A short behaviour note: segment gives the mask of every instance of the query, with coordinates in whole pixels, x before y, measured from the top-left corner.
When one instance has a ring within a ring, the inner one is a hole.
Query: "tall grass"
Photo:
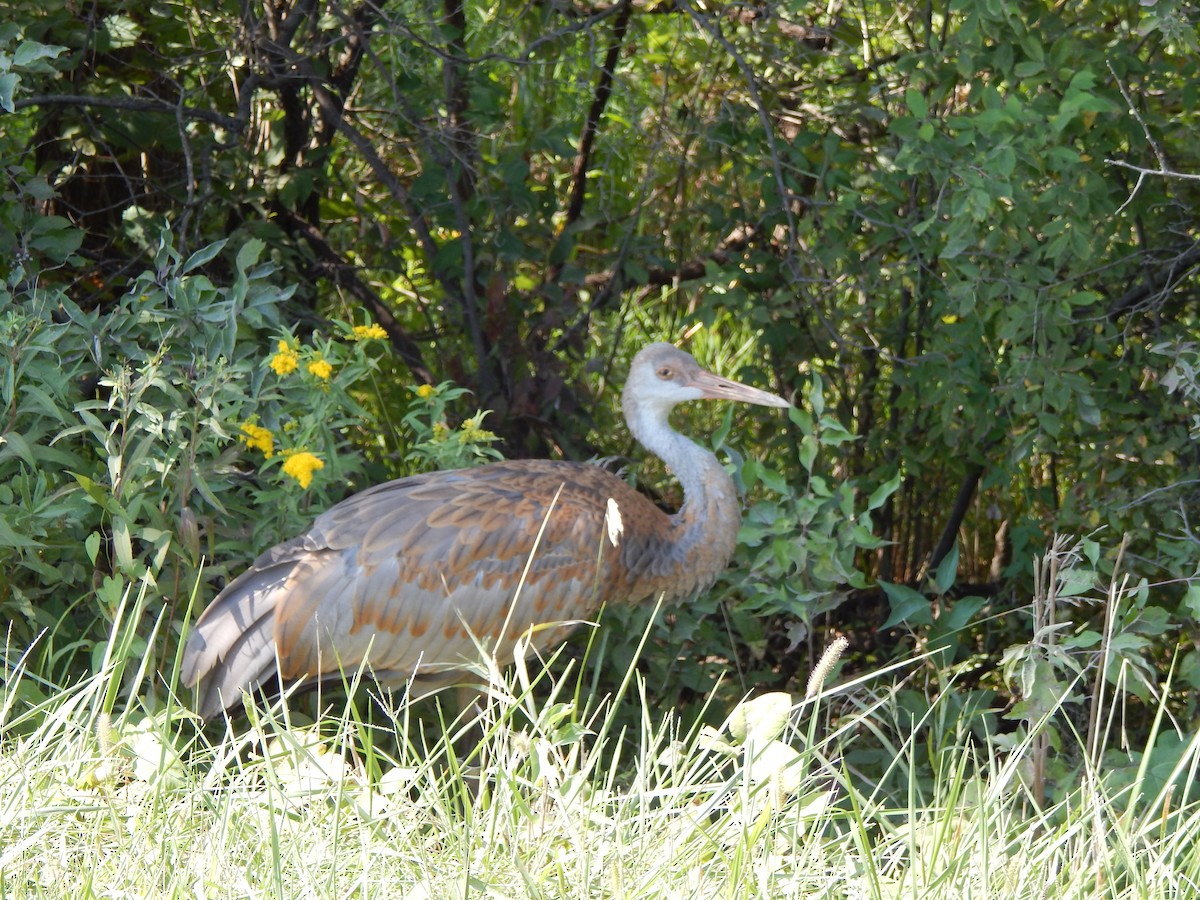
[[[52,691],[7,653],[0,707],[0,897],[334,897],[895,898],[1189,897],[1200,891],[1196,737],[1155,791],[1143,776],[1121,786],[1086,764],[1079,785],[1058,787],[1062,799],[1039,808],[1027,786],[1037,732],[1004,754],[966,735],[939,734],[932,782],[917,775],[938,705],[922,723],[904,717],[891,686],[902,666],[837,684],[818,674],[803,698],[775,693],[748,699],[718,729],[686,723],[648,703],[636,672],[628,672],[623,696],[607,698],[583,691],[567,665],[521,666],[484,672],[490,689],[467,712],[415,721],[413,707],[369,700],[362,689],[314,724],[303,724],[283,705],[251,706],[246,716],[201,730],[178,704],[113,709],[116,682],[134,697],[149,693],[153,673],[118,666],[115,648],[93,679]],[[887,795],[842,760],[865,739],[887,748],[907,792]],[[619,728],[618,704],[638,712],[638,726]],[[119,649],[129,628],[119,618],[111,643]]]

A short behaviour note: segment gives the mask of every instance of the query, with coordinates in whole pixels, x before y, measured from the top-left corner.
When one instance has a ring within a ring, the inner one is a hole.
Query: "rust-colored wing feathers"
[[[593,613],[602,603],[643,599],[661,579],[638,561],[658,559],[671,527],[670,518],[611,473],[594,466],[548,461],[522,461],[400,479],[357,493],[320,516],[305,535],[269,550],[227,588],[200,620],[184,666],[191,680],[206,679],[200,713],[209,716],[235,700],[241,688],[258,685],[275,670],[276,650],[286,680],[313,680],[355,670],[366,659],[377,676],[396,681],[438,674],[462,665],[473,656],[475,638],[495,647],[503,660],[511,657],[511,641],[534,625],[580,619]],[[540,629],[532,643],[544,648],[564,636],[567,627]],[[610,500],[619,510],[623,531],[609,533]]]

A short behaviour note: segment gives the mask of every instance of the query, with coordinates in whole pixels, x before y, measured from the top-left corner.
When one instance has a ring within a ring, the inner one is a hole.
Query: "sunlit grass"
[[[169,704],[148,715],[135,704],[107,715],[115,654],[108,654],[105,673],[29,708],[22,685],[30,676],[10,654],[0,695],[0,885],[3,897],[508,897],[921,898],[1195,897],[1200,871],[1195,739],[1162,790],[1110,786],[1104,772],[1085,769],[1082,783],[1057,793],[1065,798],[1039,811],[1024,784],[1030,742],[1002,754],[968,738],[943,734],[932,781],[917,782],[915,758],[932,737],[897,713],[890,685],[902,669],[811,687],[807,698],[775,693],[749,699],[718,729],[687,724],[650,702],[633,671],[618,699],[582,694],[568,664],[484,672],[491,689],[470,712],[417,726],[408,707],[372,702],[363,689],[312,724],[302,724],[278,703],[199,731],[187,712]],[[905,798],[884,794],[841,761],[868,737],[895,751],[894,769],[912,779]]]

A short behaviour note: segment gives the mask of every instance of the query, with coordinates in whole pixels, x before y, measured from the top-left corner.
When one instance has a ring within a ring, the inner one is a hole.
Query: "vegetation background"
[[[1116,773],[1177,772],[1192,759],[1200,674],[1200,541],[1192,525],[1200,508],[1200,236],[1200,13],[1188,2],[1049,3],[1036,0],[798,4],[670,2],[104,3],[8,0],[0,34],[0,601],[6,644],[6,735],[35,734],[66,688],[103,672],[103,713],[172,717],[171,673],[184,622],[255,555],[349,492],[398,474],[507,456],[629,457],[641,484],[670,507],[677,489],[620,427],[615,398],[629,357],[651,339],[681,341],[707,366],[798,398],[790,423],[752,409],[688,410],[686,429],[724,451],[747,493],[747,519],[736,564],[713,592],[676,611],[607,611],[625,624],[570,649],[602,692],[637,667],[652,708],[715,724],[747,692],[798,691],[833,636],[848,637],[844,678],[911,661],[886,696],[925,744],[902,773],[879,728],[845,728],[842,760],[882,796],[910,795],[914,777],[936,784],[942,737],[1029,756],[1021,777],[1034,806],[1068,798],[1089,764]],[[1119,704],[1122,741],[1109,744],[1106,714]],[[824,710],[833,725],[857,709],[849,699]]]

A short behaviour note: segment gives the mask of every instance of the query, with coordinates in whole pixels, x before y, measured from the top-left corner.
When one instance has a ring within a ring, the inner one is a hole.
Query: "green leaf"
[[[898,472],[886,482],[880,485],[873,491],[868,500],[868,511],[872,511],[881,507],[892,494],[894,494],[900,485],[902,480],[902,475]]]
[[[823,415],[825,408],[825,403],[823,393],[823,385],[822,380],[819,375],[814,375],[808,393],[808,397],[811,409],[815,417],[819,418]]]
[[[789,418],[793,424],[797,425],[803,435],[811,434],[814,428],[814,424],[812,416],[809,412],[800,406],[793,406],[788,411]]]
[[[905,102],[908,108],[914,117],[921,119],[927,118],[928,113],[928,106],[927,101],[922,92],[912,87],[908,87],[905,92]]]
[[[957,541],[939,564],[934,579],[935,588],[939,594],[945,594],[952,588],[955,580],[959,563],[959,550]]]
[[[11,456],[15,456],[31,467],[37,466],[37,458],[33,449],[23,435],[16,431],[11,431],[5,435],[0,435],[0,462]]]
[[[944,633],[954,632],[963,629],[989,602],[987,598],[976,596],[967,596],[955,601],[951,607],[940,616],[936,623],[938,631]]]
[[[820,421],[821,433],[820,439],[822,444],[830,446],[857,440],[857,436],[849,432],[837,421],[826,416]]]
[[[0,512],[0,547],[6,547],[16,549],[23,549],[36,548],[44,546],[39,542],[19,533],[11,526],[2,512]]]
[[[108,509],[110,502],[110,496],[106,488],[102,485],[89,477],[79,473],[71,472],[71,474],[89,497],[98,505],[103,508]]]
[[[9,72],[0,74],[0,108],[9,113],[15,112],[15,107],[13,99],[16,89],[20,82],[20,76],[14,73]]]
[[[1078,394],[1076,408],[1081,420],[1093,427],[1099,427],[1102,421],[1101,412],[1094,397],[1090,394]]]
[[[985,597],[969,596],[962,598],[943,608],[940,615],[932,624],[929,630],[928,650],[933,651],[943,651],[939,665],[948,664],[957,656],[961,643],[958,636],[979,611],[989,603]]]
[[[891,613],[884,624],[880,626],[880,630],[886,630],[903,623],[911,626],[932,624],[931,602],[922,594],[904,585],[879,580],[878,584],[882,587],[888,597]]]
[[[265,243],[261,240],[257,238],[251,238],[244,243],[238,250],[236,257],[236,266],[239,272],[244,272],[259,259],[265,247]]]
[[[1057,590],[1057,597],[1064,598],[1079,596],[1091,590],[1095,584],[1095,575],[1092,571],[1071,569],[1060,575]]]
[[[1090,649],[1097,646],[1101,643],[1102,637],[1101,633],[1092,629],[1087,629],[1079,633],[1068,637],[1063,640],[1062,647],[1070,649]]]
[[[748,458],[743,460],[739,470],[742,483],[747,491],[752,488],[758,483],[760,464],[756,459]]]
[[[47,59],[54,59],[67,49],[65,46],[47,45],[28,40],[22,42],[16,49],[13,55],[12,64],[14,68],[25,68],[40,60]]]
[[[82,244],[83,232],[75,227],[65,218],[58,216],[48,216],[37,220],[30,231],[31,236],[28,242],[30,248],[40,251],[55,262],[65,262]]]
[[[143,31],[136,21],[126,15],[111,15],[106,17],[100,32],[106,38],[104,50],[124,49],[133,46]]]
[[[801,439],[799,454],[801,464],[805,470],[811,473],[819,448],[818,442],[814,435],[808,434]]]
[[[630,259],[625,261],[623,265],[623,272],[630,281],[635,284],[646,284],[649,280],[649,273],[647,269],[635,260]]]
[[[186,262],[181,270],[182,274],[186,274],[197,268],[204,265],[213,259],[224,248],[227,243],[227,239],[222,239],[203,248],[193,254]]]
[[[1016,167],[1017,159],[1017,154],[1013,147],[1008,145],[1005,145],[998,148],[992,156],[992,165],[990,168],[997,174],[1005,178],[1011,177]]]
[[[727,405],[725,409],[720,423],[711,440],[711,445],[714,450],[724,447],[732,426],[733,411],[731,406]]]
[[[1193,619],[1200,620],[1200,581],[1192,581],[1189,585],[1181,601],[1179,608]]]
[[[112,530],[112,542],[117,563],[119,568],[126,573],[134,573],[134,560],[132,544],[128,521],[122,516],[118,516],[113,519]]]
[[[790,487],[786,479],[780,474],[764,466],[760,466],[758,470],[758,475],[763,484],[771,490],[784,495],[790,494]]]
[[[91,532],[85,540],[85,549],[92,564],[95,566],[98,558],[101,541],[101,535],[97,532]]]

